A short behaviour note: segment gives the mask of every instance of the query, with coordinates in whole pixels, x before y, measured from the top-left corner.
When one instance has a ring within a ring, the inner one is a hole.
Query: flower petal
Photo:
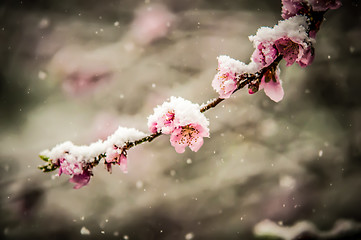
[[[275,82],[271,81],[269,82],[264,84],[264,90],[266,95],[272,100],[276,102],[278,102],[282,100],[284,95],[284,91],[280,82]]]
[[[314,51],[313,47],[310,47],[306,49],[303,53],[302,57],[298,60],[297,59],[297,63],[302,67],[305,67],[309,65],[313,62],[314,58]]]
[[[284,95],[284,91],[282,87],[282,83],[280,79],[279,78],[280,71],[278,67],[275,73],[275,75],[276,82],[275,82],[272,80],[266,83],[264,77],[262,79],[260,85],[260,89],[264,89],[265,94],[272,100],[276,102],[278,102],[282,100]]]
[[[120,160],[119,164],[121,169],[123,172],[124,173],[128,173],[127,166],[127,157],[122,153],[120,156]]]
[[[181,134],[181,130],[182,129],[178,128],[174,130],[174,131],[171,135],[170,140],[171,144],[175,149],[177,153],[182,153],[184,152],[187,145],[186,143],[181,143],[181,140],[183,136]]]
[[[202,137],[196,137],[189,146],[189,147],[192,151],[196,152],[200,149],[203,144],[204,141]]]
[[[86,171],[81,174],[75,175],[71,178],[70,178],[69,182],[74,183],[75,183],[74,189],[78,189],[88,184],[90,180],[90,172],[88,171]]]

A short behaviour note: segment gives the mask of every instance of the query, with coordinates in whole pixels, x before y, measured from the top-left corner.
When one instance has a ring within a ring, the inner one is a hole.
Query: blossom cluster
[[[127,152],[130,143],[148,136],[144,133],[132,128],[128,128],[120,127],[104,141],[100,140],[87,146],[78,146],[69,141],[59,144],[50,150],[46,150],[40,153],[42,159],[46,161],[54,167],[59,169],[58,175],[66,174],[71,176],[70,182],[75,183],[74,188],[78,189],[88,184],[92,175],[92,170],[94,166],[98,165],[102,159],[109,173],[112,169],[112,165],[118,165],[123,172],[127,174]],[[148,124],[150,132],[154,134],[169,134],[171,144],[178,153],[183,153],[188,145],[192,151],[198,151],[203,144],[203,137],[209,137],[208,120],[200,111],[200,106],[182,98],[171,97],[169,101],[164,103],[154,109],[154,113],[148,117]]]
[[[172,97],[161,105],[154,108],[154,113],[148,117],[148,126],[151,136],[132,128],[125,128],[121,127],[104,141],[100,140],[87,146],[77,146],[70,142],[59,144],[52,149],[43,151],[40,157],[48,164],[39,168],[46,172],[59,169],[58,175],[65,174],[71,176],[70,182],[75,183],[74,189],[87,185],[92,175],[92,169],[103,160],[107,169],[110,173],[113,165],[119,165],[122,172],[127,173],[127,151],[132,147],[144,142],[150,142],[156,137],[162,135],[170,135],[170,142],[177,153],[183,153],[187,146],[196,153],[203,144],[203,137],[209,137],[209,122],[203,112],[215,106],[224,99],[228,98],[238,89],[247,86],[250,95],[263,88],[266,95],[276,102],[282,101],[284,94],[278,64],[281,59],[285,60],[287,66],[291,66],[296,62],[302,67],[308,66],[314,60],[314,51],[313,46],[315,36],[323,19],[323,15],[326,10],[339,8],[341,4],[339,0],[282,0],[282,15],[284,19],[272,28],[264,27],[259,28],[256,35],[248,37],[255,48],[248,65],[224,55],[218,57],[218,71],[212,82],[212,86],[219,95],[219,98],[212,101],[202,108],[198,105],[180,97]]]
[[[182,98],[178,97],[171,97],[169,101],[162,104],[154,109],[154,113],[148,117],[148,129],[153,133],[160,132],[164,134],[171,135],[170,140],[171,144],[175,149],[177,153],[183,153],[187,146],[193,151],[197,152],[203,144],[203,137],[209,137],[209,130],[208,128],[209,122],[205,116],[200,111],[200,106]]]
[[[43,159],[49,162],[59,169],[58,175],[66,174],[71,176],[70,182],[76,183],[75,184],[74,188],[77,189],[87,184],[92,176],[92,168],[103,158],[109,172],[111,169],[111,165],[116,164],[120,166],[121,170],[125,173],[127,172],[127,162],[125,144],[130,141],[133,141],[147,135],[133,128],[127,128],[119,127],[115,132],[104,141],[100,140],[89,145],[78,146],[69,141],[59,144],[50,150],[45,150],[40,153]]]
[[[222,56],[218,57],[218,72],[215,76],[212,82],[212,86],[219,94],[220,98],[229,98],[236,89],[240,81],[243,73],[255,73],[264,70],[257,81],[248,83],[249,94],[252,94],[263,88],[266,95],[276,102],[278,102],[283,99],[284,93],[279,75],[280,71],[278,65],[270,66],[278,57],[282,57],[286,62],[286,66],[291,66],[294,62],[298,63],[301,67],[305,67],[311,64],[314,58],[314,50],[313,45],[316,34],[323,19],[323,12],[329,9],[335,9],[341,6],[340,0],[282,0],[282,16],[284,20],[280,21],[273,28],[265,27],[260,27],[255,35],[249,37],[255,48],[248,65],[242,62],[233,59],[227,56]]]

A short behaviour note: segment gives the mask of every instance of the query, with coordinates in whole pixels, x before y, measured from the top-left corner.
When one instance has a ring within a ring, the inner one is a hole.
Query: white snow
[[[40,155],[46,156],[54,162],[58,159],[62,157],[66,157],[67,162],[71,163],[82,162],[93,162],[97,156],[107,151],[107,149],[111,148],[115,145],[119,146],[123,146],[127,141],[134,141],[146,136],[146,134],[137,130],[133,128],[128,128],[120,127],[104,141],[100,140],[89,145],[82,145],[78,146],[69,141],[56,145],[53,149],[49,150],[45,150],[40,153]]]
[[[90,231],[85,227],[83,226],[80,231],[81,234],[84,235],[90,235]]]
[[[191,101],[184,99],[180,97],[176,97],[172,96],[169,101],[165,102],[161,105],[158,105],[154,110],[154,114],[148,116],[148,127],[151,127],[154,122],[158,122],[163,116],[169,112],[174,112],[175,116],[177,120],[177,125],[181,126],[185,126],[192,123],[196,123],[201,125],[206,128],[209,126],[209,122],[205,116],[200,112],[200,108],[199,104],[192,103]]]
[[[238,60],[236,60],[226,55],[221,55],[217,57],[219,65],[219,67],[221,71],[225,70],[227,72],[239,73],[243,73],[247,71],[247,65],[244,63]]]
[[[219,67],[221,71],[230,72],[241,74],[246,73],[254,73],[260,70],[258,65],[251,61],[249,64],[246,64],[238,60],[232,58],[226,55],[221,55],[217,57],[219,65]]]
[[[115,133],[109,136],[105,142],[104,140],[104,144],[107,149],[113,147],[113,145],[117,145],[119,147],[123,145],[125,143],[129,141],[133,141],[137,140],[146,136],[146,134],[133,128],[129,128],[119,127],[115,132]]]
[[[279,23],[272,28],[268,27],[262,27],[258,29],[256,35],[249,36],[250,41],[253,42],[254,47],[257,47],[260,43],[269,42],[273,42],[281,38],[286,37],[297,43],[305,46],[303,47],[307,47],[307,42],[314,42],[314,39],[309,38],[306,30],[308,27],[307,21],[307,17],[298,15],[290,18],[286,20],[282,20],[278,22]]]

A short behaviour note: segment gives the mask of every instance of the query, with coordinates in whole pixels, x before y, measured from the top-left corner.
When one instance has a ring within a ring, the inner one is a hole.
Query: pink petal
[[[112,149],[111,151],[106,153],[107,157],[106,155],[105,161],[108,163],[111,163],[116,162],[119,157],[118,149]]]
[[[180,141],[182,138],[181,132],[181,128],[176,128],[171,135],[170,140],[171,144],[175,149],[177,153],[182,153],[184,152],[187,145],[188,144],[182,143]]]
[[[280,38],[282,39],[278,39],[275,43],[276,48],[277,48],[279,53],[282,54],[284,59],[285,59],[286,63],[287,66],[291,66],[296,60],[298,57],[299,52],[301,48],[297,43],[295,43],[289,39],[287,38]]]
[[[184,153],[185,151],[186,145],[178,144],[174,145],[172,146],[174,146],[177,153]]]
[[[83,173],[78,175],[74,175],[68,182],[75,183],[74,189],[78,189],[88,184],[90,180],[90,173],[87,171]]]
[[[230,79],[224,82],[224,90],[221,94],[220,92],[220,97],[223,98],[229,98],[237,87],[237,84],[235,80],[231,79]]]
[[[267,83],[262,82],[261,84],[264,89],[265,94],[272,100],[276,102],[278,102],[282,100],[284,95],[284,91],[282,87],[281,81],[275,82],[271,80]]]
[[[305,67],[309,65],[313,62],[314,58],[314,49],[311,47],[310,47],[304,51],[302,56],[300,60],[297,60],[297,62],[301,67]]]
[[[307,1],[303,0],[282,0],[282,17],[285,19],[287,19],[296,15],[302,10],[304,11],[308,8],[307,5]]]
[[[61,176],[62,172],[63,172],[61,167],[59,167],[59,168],[58,176]]]
[[[152,133],[156,133],[157,131],[157,122],[153,122],[151,126],[149,127],[149,131]]]
[[[162,127],[162,133],[165,134],[171,134],[173,132],[174,128],[174,126],[164,126],[166,127]]]
[[[127,157],[123,154],[121,154],[120,157],[120,164],[119,162],[120,167],[123,172],[124,173],[128,173],[127,166]]]
[[[270,65],[276,58],[278,53],[276,48],[273,47],[273,43],[272,45],[268,43],[262,44],[264,43],[260,43],[257,47],[253,53],[251,57],[252,61],[262,66],[262,67],[266,67]]]
[[[208,128],[204,128],[204,127],[198,124],[193,124],[194,128],[198,130],[199,131],[198,136],[201,137],[209,137],[209,130]]]
[[[232,76],[235,74],[233,73],[222,73],[220,72],[216,74],[212,82],[212,86],[220,96],[222,98],[229,98],[237,87],[237,85],[236,80]],[[225,74],[227,75],[227,79],[224,79],[223,76]]]
[[[191,146],[190,144],[189,147],[192,151],[196,152],[200,149],[203,144],[204,141],[202,137],[198,137],[198,138],[196,137],[192,142]]]

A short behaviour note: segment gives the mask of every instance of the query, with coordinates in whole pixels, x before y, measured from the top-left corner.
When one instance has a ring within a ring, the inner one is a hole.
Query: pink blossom
[[[119,165],[121,170],[125,173],[127,173],[128,172],[127,167],[127,155],[126,151],[121,148],[119,148],[116,146],[114,146],[113,149],[107,151],[106,156],[105,162],[108,164],[114,163]],[[108,165],[107,164],[108,171],[112,168]]]
[[[278,102],[282,100],[284,95],[284,93],[281,80],[279,78],[280,71],[278,67],[277,66],[277,70],[275,72],[271,70],[268,70],[263,76],[260,83],[259,90],[264,89],[265,94],[272,100],[276,102]]]
[[[149,125],[149,131],[152,133],[156,133],[158,130],[158,126],[157,128],[158,123],[157,122],[153,122],[151,125],[150,127]]]
[[[74,189],[78,189],[88,184],[90,180],[91,176],[91,172],[86,170],[82,174],[78,174],[74,175],[73,176],[68,182],[75,183]]]
[[[175,149],[177,153],[182,153],[186,150],[185,149],[187,145],[192,151],[197,152],[203,144],[203,137],[209,137],[209,131],[198,124],[190,124],[185,126],[176,129],[172,132],[170,140],[171,144]]]
[[[251,58],[252,61],[263,67],[267,67],[268,66],[277,58],[278,53],[276,48],[274,47],[273,42],[263,42],[258,45],[252,55]]]
[[[274,44],[278,51],[283,57],[284,60],[285,58],[286,64],[287,66],[291,66],[295,61],[302,67],[305,67],[312,63],[314,55],[313,54],[313,50],[312,52],[311,47],[306,48],[305,49],[303,45],[295,43],[291,39],[287,38],[282,38],[277,40],[276,40]]]
[[[84,167],[82,163],[75,161],[69,161],[64,158],[60,158],[58,161],[59,167],[59,171],[58,175],[60,176],[62,173],[73,176],[70,178],[69,182],[75,183],[74,189],[78,189],[88,184],[89,183],[91,174],[89,170],[84,170]]]
[[[281,54],[286,61],[288,67],[289,66],[296,62],[303,66],[307,65],[311,63],[313,51],[308,51],[314,39],[310,39],[307,33],[307,18],[304,16],[295,16],[280,22],[272,28],[263,27],[258,30],[256,35],[249,37],[256,48],[251,58],[252,62],[258,65],[260,69],[267,67]]]
[[[172,112],[171,110],[167,112],[156,122],[153,122],[149,127],[150,132],[155,133],[159,131],[163,131],[161,132],[165,134],[170,134],[174,129],[177,121],[175,118],[175,114],[173,110]]]
[[[189,146],[191,150],[198,151],[203,143],[203,137],[209,137],[209,131],[208,127],[209,123],[206,117],[200,111],[200,106],[182,98],[171,97],[169,102],[165,102],[161,105],[156,107],[153,114],[148,117],[148,127],[152,133],[161,132],[164,134],[171,134],[170,139],[171,145],[175,147],[176,152],[181,153],[185,152],[185,147]]]
[[[83,167],[82,163],[75,161],[69,161],[64,158],[60,158],[58,161],[59,167],[59,171],[58,175],[60,176],[63,173],[67,175],[72,175],[81,174],[83,171]]]
[[[287,19],[296,15],[306,15],[309,10],[309,8],[306,0],[282,0],[282,17],[285,19]]]
[[[309,2],[312,7],[314,11],[325,11],[329,9],[336,9],[340,7],[342,5],[340,0],[309,0]]]
[[[300,49],[299,45],[291,41],[290,39],[286,38],[280,38],[282,39],[278,39],[275,43],[275,45],[278,51],[283,57],[283,58],[286,62],[287,67],[288,66],[291,66],[296,60],[298,56],[299,50]]]
[[[229,98],[234,91],[237,87],[237,82],[235,73],[231,72],[223,72],[220,70],[215,76],[212,82],[212,86],[219,94],[221,99],[222,98]]]
[[[229,98],[236,89],[237,87],[237,75],[246,72],[246,65],[243,63],[237,60],[231,58],[228,56],[222,55],[218,57],[218,72],[215,76],[212,82],[212,86],[220,96],[220,98]]]
[[[291,66],[296,61],[301,67],[305,67],[312,63],[314,56],[312,49],[311,51],[311,47],[304,43],[300,44],[295,42],[290,38],[286,37],[278,38],[275,42],[267,43],[260,43],[256,50],[254,52],[251,59],[258,64],[263,68],[268,66],[276,59],[278,55],[282,55],[286,62],[286,66]]]
[[[314,58],[314,48],[311,46],[306,49],[303,49],[303,53],[301,57],[301,58],[298,59],[297,62],[301,67],[305,67],[309,65],[313,62]]]

